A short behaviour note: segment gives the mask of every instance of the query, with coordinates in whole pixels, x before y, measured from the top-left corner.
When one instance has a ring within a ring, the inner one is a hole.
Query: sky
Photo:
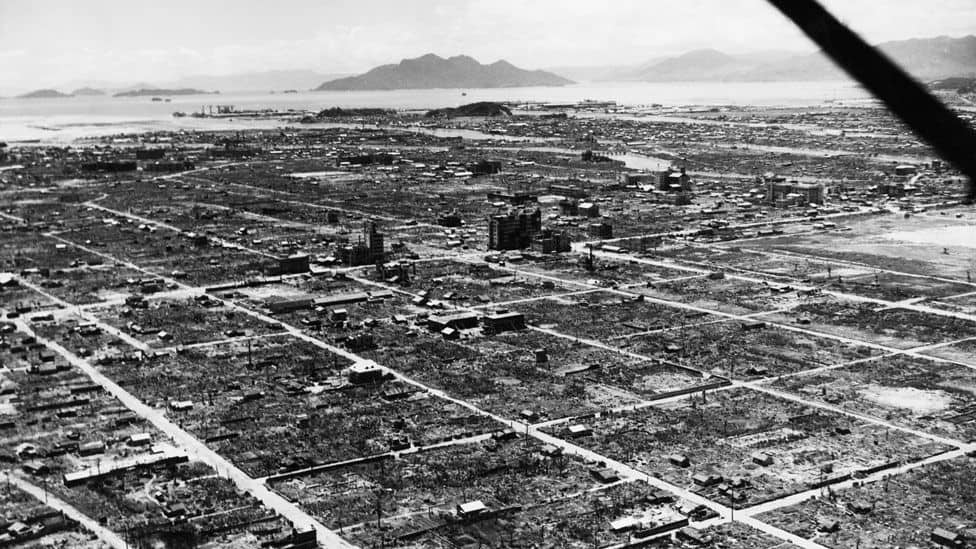
[[[377,65],[430,53],[446,56],[468,54],[485,63],[503,58],[523,68],[636,64],[648,59],[708,47],[735,54],[771,50],[812,51],[815,46],[764,0],[429,0],[82,0],[0,0],[0,92],[52,87],[87,81],[105,81],[128,85],[142,82],[159,83],[194,74],[226,74],[277,69],[308,69],[323,73],[359,73]],[[917,37],[976,35],[976,0],[824,0],[830,10],[872,43]]]

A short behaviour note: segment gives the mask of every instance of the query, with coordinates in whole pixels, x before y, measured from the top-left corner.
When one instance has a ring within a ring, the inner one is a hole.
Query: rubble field
[[[608,414],[586,423],[592,433],[575,439],[577,444],[692,491],[737,507],[746,507],[889,467],[905,461],[913,461],[946,451],[949,447],[925,439],[776,397],[736,389],[691,396],[684,400],[617,414]],[[556,436],[567,436],[564,426],[545,429]]]
[[[629,105],[589,101],[563,105],[510,101],[505,116],[437,118],[416,110],[222,111],[217,130],[206,113],[183,130],[120,133],[59,144],[14,142],[0,146],[0,470],[0,545],[100,548],[119,544],[144,548],[309,549],[345,542],[364,548],[793,548],[788,532],[827,547],[965,547],[976,535],[969,488],[973,453],[976,284],[971,280],[974,218],[963,176],[885,110],[869,103],[791,107]],[[58,508],[89,519],[73,523]]]
[[[921,546],[932,546],[935,529],[941,529],[949,536],[960,534],[968,537],[973,535],[974,507],[958,503],[971,500],[975,497],[971,480],[976,463],[975,459],[964,457],[923,466],[908,472],[847,490],[829,493],[825,496],[759,515],[761,519],[806,539],[812,539],[824,546],[837,549],[855,546],[866,548]]]
[[[882,357],[826,372],[778,379],[769,385],[807,398],[878,417],[898,424],[968,441],[976,440],[976,369],[962,365],[906,356]]]

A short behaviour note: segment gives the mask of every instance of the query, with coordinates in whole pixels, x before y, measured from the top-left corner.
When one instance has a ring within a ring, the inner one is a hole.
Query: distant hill
[[[63,98],[71,96],[54,89],[39,89],[18,96],[19,98],[38,99]]]
[[[504,105],[494,102],[477,102],[464,105],[454,108],[446,108],[436,109],[429,111],[424,115],[427,117],[463,117],[467,116],[472,117],[480,117],[511,116],[511,110]]]
[[[319,118],[343,118],[352,117],[375,116],[382,116],[393,115],[397,112],[393,109],[373,108],[349,108],[345,109],[338,107],[331,107],[333,108],[323,109],[315,115]]]
[[[89,87],[85,87],[74,90],[71,94],[73,96],[101,96],[106,94],[106,92],[102,90]]]
[[[173,89],[155,88],[141,88],[139,89],[121,92],[114,94],[113,97],[132,97],[155,96],[192,95],[198,95],[211,94],[220,92],[211,92],[190,88]]]
[[[332,107],[320,111],[316,114],[311,116],[307,116],[301,119],[301,123],[314,123],[332,119],[359,118],[363,117],[392,116],[396,114],[396,111],[392,109],[372,108],[353,108],[345,109],[338,107]]]
[[[739,55],[731,55],[715,50],[705,49],[660,59],[624,70],[618,69],[605,76],[605,80],[626,80],[656,82],[687,81],[810,81],[848,79],[847,75],[822,52],[803,54],[776,51]],[[875,46],[915,77],[925,81],[956,76],[976,76],[976,36],[953,38],[943,37],[885,42]]]
[[[421,57],[403,60],[398,64],[383,65],[358,76],[337,79],[323,83],[315,90],[376,90],[454,88],[489,88],[543,86],[560,86],[572,84],[572,81],[552,73],[539,70],[532,71],[521,69],[503,60],[487,65],[482,64],[468,56],[456,56],[445,59],[433,54],[428,54]]]
[[[732,56],[713,49],[702,49],[693,51],[674,57],[666,58],[639,69],[632,74],[631,79],[646,81],[675,81],[698,80],[705,76],[711,79],[733,74],[746,68],[744,62]]]
[[[876,46],[883,53],[916,78],[923,80],[939,79],[955,76],[976,76],[976,36],[954,38],[944,37],[885,42]],[[745,75],[755,80],[823,80],[847,78],[846,74],[823,53],[817,52],[762,66]]]
[[[955,90],[961,93],[973,93],[970,90],[976,89],[976,78],[972,77],[951,77],[934,81],[928,83],[929,87],[936,90]]]
[[[884,52],[898,62],[914,75],[923,78],[943,78],[953,76],[976,76],[976,36],[970,35],[962,38],[953,38],[944,36],[928,39],[916,39],[883,43],[879,46]]]

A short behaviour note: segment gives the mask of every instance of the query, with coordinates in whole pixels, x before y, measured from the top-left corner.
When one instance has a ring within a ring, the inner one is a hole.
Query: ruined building
[[[514,206],[523,206],[538,202],[538,195],[527,191],[491,191],[487,193],[487,198],[489,202],[506,202]]]
[[[463,223],[461,218],[456,209],[451,212],[442,214],[438,216],[437,223],[442,226],[454,228],[461,227]]]
[[[489,239],[488,248],[494,250],[508,250],[523,249],[529,247],[534,236],[541,232],[541,211],[537,208],[531,209],[514,209],[505,214],[493,215],[489,217]]]
[[[816,204],[822,204],[824,200],[825,190],[822,184],[777,181],[771,178],[765,181],[766,189],[765,201],[769,204],[781,207],[793,205]]]
[[[560,215],[569,216],[575,216],[579,215],[579,201],[574,198],[567,198],[559,201],[558,204]]]
[[[694,183],[684,167],[680,168],[671,167],[658,172],[628,173],[622,173],[618,175],[618,184],[625,186],[640,186],[644,191],[655,190],[670,193],[688,193],[694,190]]]
[[[280,258],[279,257],[276,265],[268,271],[270,275],[278,275],[297,274],[309,272],[310,268],[310,257],[306,254],[298,254]]]
[[[339,261],[345,265],[354,266],[381,263],[385,260],[384,239],[384,234],[378,231],[375,221],[369,220],[364,222],[362,235],[358,243],[339,247]]]
[[[590,236],[599,239],[606,239],[613,238],[613,229],[611,224],[605,220],[600,222],[592,223],[587,226],[587,231]]]
[[[152,149],[137,149],[135,152],[137,160],[160,160],[164,158],[166,151],[165,149],[157,148]]]
[[[570,234],[566,231],[556,231],[549,229],[541,231],[538,242],[542,253],[554,253],[567,252],[571,251],[572,240]]]

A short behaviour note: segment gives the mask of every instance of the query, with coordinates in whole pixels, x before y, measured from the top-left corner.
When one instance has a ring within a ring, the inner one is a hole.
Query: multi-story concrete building
[[[537,208],[531,210],[525,209],[511,210],[505,214],[493,215],[489,217],[489,249],[498,250],[506,250],[523,249],[529,247],[534,236],[541,231],[541,211]]]
[[[378,231],[375,221],[367,220],[363,226],[362,238],[356,244],[344,246],[339,248],[339,259],[341,263],[352,266],[381,263],[385,260],[384,239],[384,234]]]
[[[821,184],[776,181],[766,180],[766,194],[765,201],[770,204],[780,206],[798,205],[807,204],[823,204],[825,195],[825,187]]]

